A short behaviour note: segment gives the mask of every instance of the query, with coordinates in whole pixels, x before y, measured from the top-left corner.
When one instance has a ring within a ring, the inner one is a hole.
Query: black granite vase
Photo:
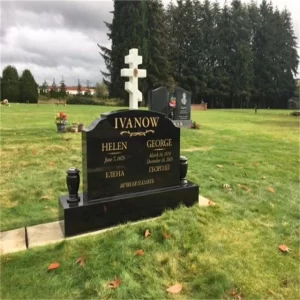
[[[184,156],[180,156],[180,184],[183,185],[187,184],[186,175],[187,175],[188,165],[188,161],[187,163],[188,159]]]
[[[66,180],[67,187],[69,192],[69,199],[66,201],[69,203],[78,203],[80,199],[79,198],[78,193],[80,181],[80,174],[79,176],[80,171],[78,169],[74,168],[69,168],[66,173],[67,173]]]

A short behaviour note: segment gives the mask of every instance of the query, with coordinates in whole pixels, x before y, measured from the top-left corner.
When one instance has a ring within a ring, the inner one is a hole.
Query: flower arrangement
[[[58,124],[67,124],[67,120],[68,118],[67,114],[66,114],[62,112],[61,112],[57,114],[55,118],[55,123]]]
[[[175,108],[176,106],[176,98],[174,97],[173,96],[170,100],[169,105],[171,108]]]

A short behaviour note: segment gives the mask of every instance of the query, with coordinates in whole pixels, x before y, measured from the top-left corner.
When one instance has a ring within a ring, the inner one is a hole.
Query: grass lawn
[[[299,198],[299,118],[288,116],[289,111],[261,110],[255,115],[253,110],[209,110],[192,112],[192,119],[201,125],[201,130],[182,129],[181,134],[181,153],[189,158],[188,178],[200,185],[201,194],[213,200],[217,206],[203,208],[196,205],[190,208],[181,207],[174,211],[167,211],[160,219],[131,226],[127,225],[101,235],[79,239],[1,257],[1,299],[72,299],[76,298],[119,299],[235,299],[238,295],[245,299],[298,299],[300,291],[299,250],[300,225]],[[115,109],[107,107],[89,106],[19,105],[14,104],[10,107],[1,107],[1,217],[1,231],[57,220],[58,195],[66,194],[65,171],[69,166],[76,166],[81,169],[81,134],[57,134],[54,122],[54,113],[61,111],[68,113],[70,121],[78,121],[88,125],[103,112]],[[181,283],[184,289],[176,296],[169,295],[165,289],[176,283]],[[75,265],[74,261],[84,253],[86,260],[85,268]],[[121,285],[116,289],[109,288],[108,283],[116,278],[121,278]],[[59,269],[47,272],[48,265],[56,260],[62,265]],[[291,249],[290,253],[281,253],[277,247],[284,243]],[[151,231],[151,236],[145,239],[143,234],[147,228]],[[140,248],[145,252],[141,257],[135,254]],[[164,239],[163,232],[170,234],[170,238]]]

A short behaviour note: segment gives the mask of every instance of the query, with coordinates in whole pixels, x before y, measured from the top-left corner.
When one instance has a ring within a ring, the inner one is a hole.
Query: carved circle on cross
[[[138,71],[136,67],[133,71],[134,78],[135,77],[139,76],[138,75]]]

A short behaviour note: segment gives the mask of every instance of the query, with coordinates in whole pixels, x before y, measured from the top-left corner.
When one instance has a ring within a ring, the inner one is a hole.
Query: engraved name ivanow
[[[123,117],[125,118],[115,118],[115,129],[128,129],[133,128],[131,129],[142,128],[150,128],[148,127],[156,128],[158,124],[159,118],[160,117],[139,117],[129,118]]]

